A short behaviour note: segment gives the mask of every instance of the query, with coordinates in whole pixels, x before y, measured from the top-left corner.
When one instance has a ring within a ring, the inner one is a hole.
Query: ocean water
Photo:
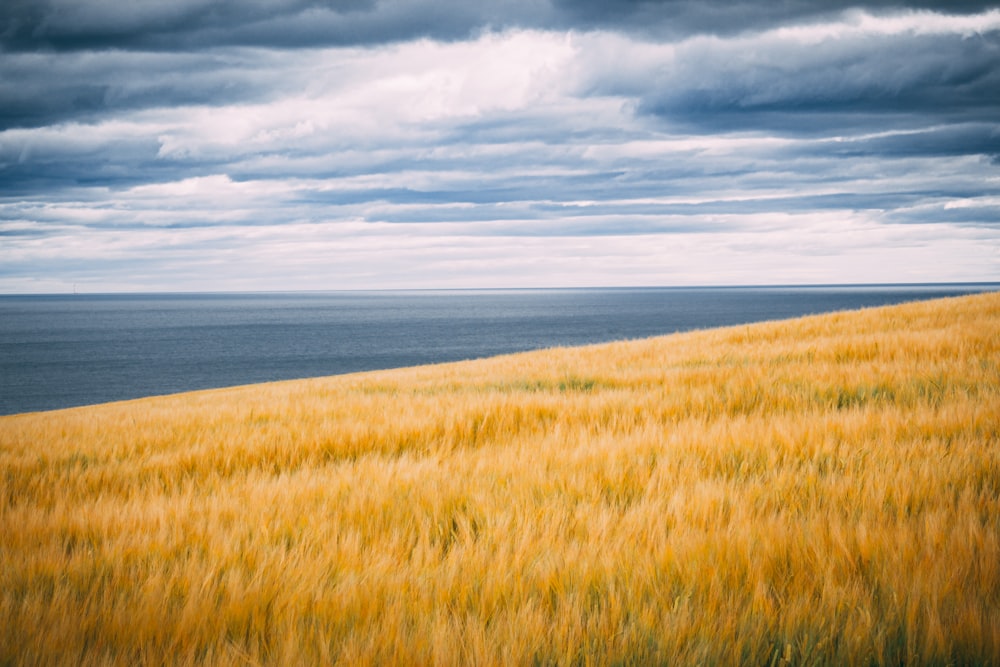
[[[202,389],[477,358],[525,350],[647,337],[676,332],[1000,289],[995,284],[887,286],[415,291],[377,292],[0,296],[0,415],[45,410]]]

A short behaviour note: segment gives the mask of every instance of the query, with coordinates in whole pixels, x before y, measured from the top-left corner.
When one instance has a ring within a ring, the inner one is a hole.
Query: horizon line
[[[0,297],[49,297],[114,296],[197,295],[311,294],[358,293],[383,293],[470,292],[597,291],[659,290],[794,289],[859,288],[871,287],[904,288],[935,287],[939,288],[984,286],[1000,288],[1000,280],[981,280],[983,281],[908,282],[807,283],[766,283],[752,284],[628,285],[553,286],[471,287],[416,287],[279,289],[267,290],[143,290],[100,291],[94,292],[79,291],[77,283],[72,291],[62,292],[0,292]]]

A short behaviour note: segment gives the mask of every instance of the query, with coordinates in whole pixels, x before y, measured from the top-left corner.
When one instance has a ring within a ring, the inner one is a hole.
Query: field
[[[0,664],[614,664],[1000,664],[1000,294],[986,294],[580,348],[551,350],[445,365],[210,391],[0,419]]]

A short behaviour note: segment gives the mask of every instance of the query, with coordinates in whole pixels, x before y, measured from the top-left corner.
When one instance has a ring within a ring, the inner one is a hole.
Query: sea
[[[195,390],[470,359],[557,346],[574,346],[912,301],[999,290],[1000,283],[955,284],[744,287],[459,290],[262,293],[0,295],[0,414],[42,411]]]

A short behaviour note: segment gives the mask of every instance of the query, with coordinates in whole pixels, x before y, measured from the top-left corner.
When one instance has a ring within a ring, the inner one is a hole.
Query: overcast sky
[[[815,2],[804,0],[336,0],[4,0],[0,5],[0,292],[270,290],[308,289],[787,284],[1000,280],[1000,4],[979,2]]]

